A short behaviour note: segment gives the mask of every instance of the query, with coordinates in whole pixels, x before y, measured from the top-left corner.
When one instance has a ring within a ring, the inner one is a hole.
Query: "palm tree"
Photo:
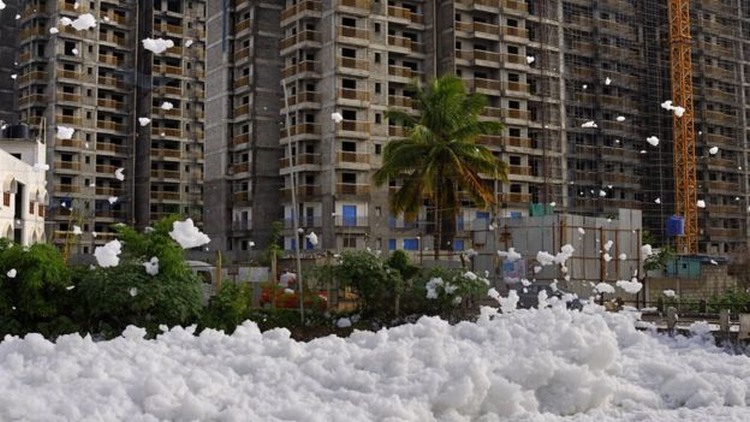
[[[391,141],[385,146],[382,167],[373,174],[375,185],[380,186],[391,180],[402,180],[402,185],[390,198],[390,210],[393,215],[404,213],[406,219],[413,220],[426,199],[431,207],[435,207],[435,256],[441,250],[450,250],[456,231],[456,221],[460,208],[461,192],[466,193],[477,207],[485,208],[496,203],[493,187],[481,175],[507,180],[505,163],[499,160],[484,146],[476,143],[478,136],[498,133],[504,127],[500,122],[479,120],[479,116],[487,104],[486,97],[476,94],[467,94],[463,81],[455,75],[446,75],[433,80],[426,88],[416,85],[412,86],[414,106],[418,114],[414,115],[402,110],[389,109],[386,113],[386,118],[407,128],[408,137]]]

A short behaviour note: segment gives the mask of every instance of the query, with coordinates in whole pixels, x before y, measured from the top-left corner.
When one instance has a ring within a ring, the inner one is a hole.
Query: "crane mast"
[[[681,117],[673,115],[673,158],[675,182],[675,210],[677,215],[683,216],[685,225],[685,237],[677,237],[677,253],[695,254],[698,250],[698,233],[696,159],[692,70],[690,23],[690,0],[668,0],[670,68],[672,100],[675,105],[683,107],[685,111]]]

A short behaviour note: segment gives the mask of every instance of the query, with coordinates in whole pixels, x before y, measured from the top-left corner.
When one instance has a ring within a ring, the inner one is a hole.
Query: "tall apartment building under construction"
[[[469,248],[470,230],[477,220],[557,212],[616,217],[618,208],[643,209],[646,228],[658,237],[665,237],[664,223],[674,213],[673,114],[659,105],[671,97],[667,0],[288,0],[277,2],[240,0],[209,3],[207,54],[206,227],[214,247],[232,250],[240,260],[255,242],[264,247],[274,221],[282,220],[286,250],[294,247],[292,193],[297,204],[300,226],[321,236],[321,248],[422,249],[430,230],[430,209],[423,210],[415,223],[388,213],[388,194],[397,184],[376,189],[370,177],[381,164],[384,144],[405,134],[383,117],[387,108],[412,108],[408,84],[451,72],[463,78],[470,91],[485,94],[490,102],[483,118],[502,120],[506,126],[502,134],[480,139],[509,165],[509,181],[495,184],[501,209],[479,210],[467,203],[459,218],[455,248]],[[698,194],[707,207],[699,209],[700,252],[730,254],[748,250],[748,151],[746,123],[750,68],[746,30],[750,29],[750,6],[738,0],[707,0],[691,4]],[[646,140],[651,136],[661,139],[656,146]],[[330,117],[336,112],[344,119],[339,122]]]
[[[105,0],[19,0],[16,90],[18,94],[19,120],[46,135],[47,155],[50,167],[47,187],[50,195],[47,236],[59,244],[76,244],[74,252],[91,253],[94,246],[112,239],[111,225],[117,221],[144,227],[166,215],[179,213],[200,221],[202,216],[205,50],[205,0],[185,0],[109,1]],[[147,38],[173,40],[174,46],[159,54],[144,48],[142,41]],[[72,139],[56,136],[59,126],[75,129]],[[71,242],[74,226],[79,226],[84,233]],[[95,25],[82,27],[76,21],[84,23],[91,18]]]

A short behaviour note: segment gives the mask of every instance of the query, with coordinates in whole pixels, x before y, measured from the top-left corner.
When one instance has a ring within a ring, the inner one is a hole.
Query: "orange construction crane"
[[[674,146],[673,157],[675,181],[675,212],[684,218],[685,228],[685,236],[677,238],[677,253],[696,254],[698,250],[698,232],[696,160],[693,89],[690,24],[690,0],[668,0],[669,37],[671,88],[673,105],[685,108],[682,116],[673,115],[673,132]]]

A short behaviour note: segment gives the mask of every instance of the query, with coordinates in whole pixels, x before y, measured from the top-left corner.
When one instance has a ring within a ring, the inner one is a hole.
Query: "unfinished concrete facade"
[[[18,12],[18,0],[11,0],[5,2],[6,7],[0,13],[0,28],[2,28],[0,39],[0,125],[7,124],[17,123],[18,119],[18,105],[16,91],[17,68],[18,52],[18,45],[17,41],[18,31],[17,21],[15,17]]]
[[[48,218],[48,237],[58,243],[68,243],[74,225],[80,226],[85,234],[76,239],[76,253],[91,253],[95,245],[112,239],[111,223],[122,222],[144,227],[169,214],[183,214],[200,222],[202,215],[205,1],[118,1],[28,0],[21,3],[20,17],[18,94],[22,122],[47,128],[48,189],[51,197]],[[175,45],[158,55],[146,50],[141,43],[144,38],[170,38]],[[86,14],[92,14],[97,24],[92,28],[78,30],[66,24]],[[76,129],[72,139],[60,139],[55,134],[59,125]],[[118,169],[125,176],[123,181],[115,174]]]
[[[381,165],[383,145],[405,134],[383,117],[390,107],[411,108],[408,84],[446,73],[460,74],[470,91],[484,94],[490,100],[484,118],[501,120],[507,126],[501,135],[479,139],[509,165],[509,182],[494,184],[502,207],[494,210],[475,209],[467,202],[459,217],[455,249],[470,247],[470,227],[475,221],[563,212],[579,215],[617,218],[620,208],[643,209],[644,229],[663,239],[665,222],[674,211],[671,113],[658,106],[670,97],[666,1],[650,0],[644,2],[579,0],[437,0],[287,0],[281,4],[265,1],[219,1],[209,9],[210,46],[217,51],[208,84],[219,91],[212,94],[215,129],[209,135],[207,173],[218,176],[207,195],[216,224],[211,236],[229,248],[249,250],[252,240],[264,248],[270,221],[283,220],[284,248],[291,251],[298,240],[291,220],[295,212],[304,231],[317,233],[322,241],[316,246],[306,242],[301,248],[310,251],[368,247],[385,251],[397,248],[416,250],[432,245],[428,237],[434,225],[426,208],[414,223],[388,213],[388,195],[399,183],[377,189],[371,183],[371,173]],[[750,10],[738,0],[693,2],[696,126],[699,133],[699,195],[707,204],[700,214],[700,251],[717,255],[745,250],[748,239],[748,186],[745,111],[745,25],[749,25]],[[655,148],[645,140],[656,135],[662,142]],[[339,123],[330,118],[336,112],[343,118]],[[717,155],[708,152],[713,145],[720,147]],[[292,186],[298,209],[292,208]],[[270,191],[280,186],[278,197]]]

